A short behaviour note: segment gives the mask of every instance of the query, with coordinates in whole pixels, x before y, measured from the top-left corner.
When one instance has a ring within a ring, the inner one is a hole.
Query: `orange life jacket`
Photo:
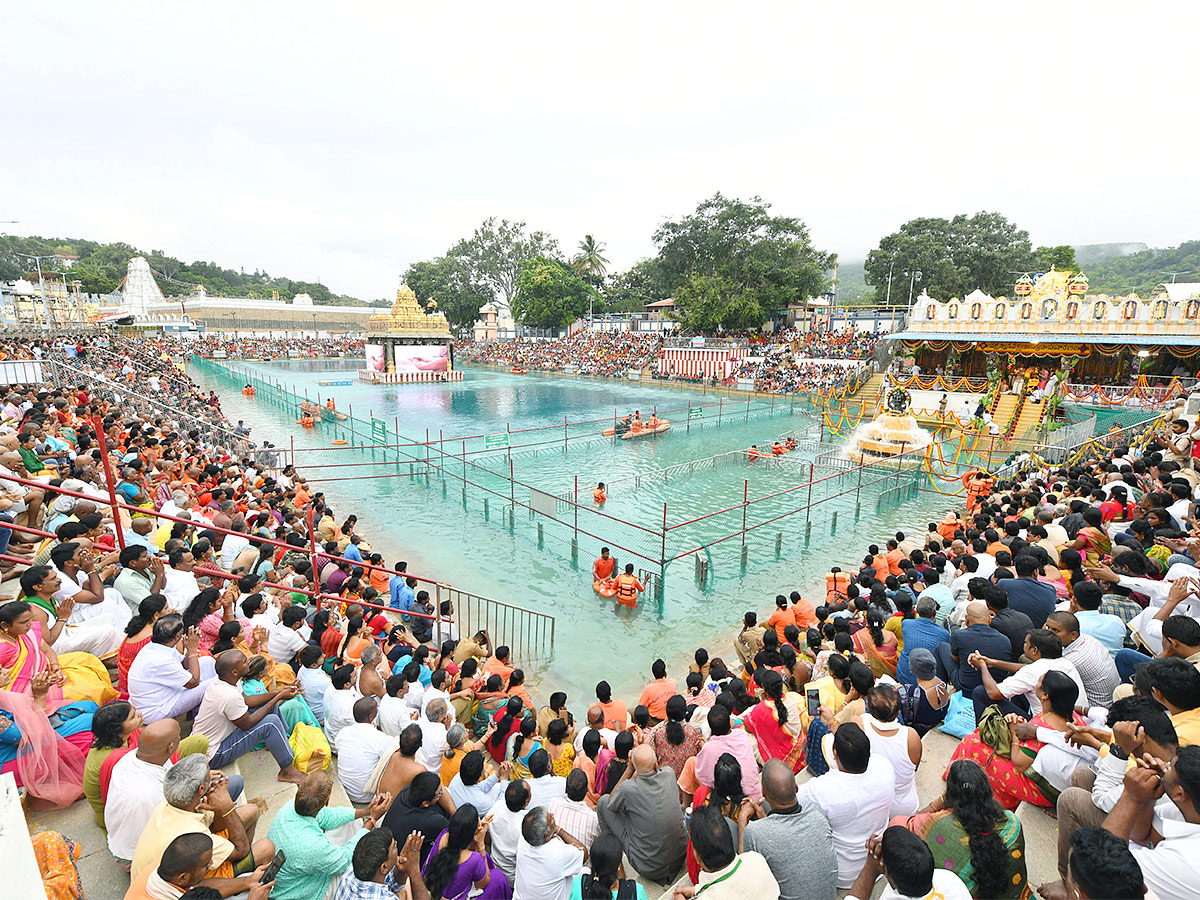
[[[826,573],[826,605],[840,601],[838,599],[845,599],[848,587],[851,580],[849,574],[845,572],[831,573]]]
[[[748,459],[752,460],[756,460],[760,458],[761,454],[757,447],[752,447],[749,451]]]
[[[627,606],[632,606],[636,605],[638,594],[643,587],[633,575],[621,574],[616,578],[616,586],[617,590],[616,595],[618,601]]]
[[[607,499],[604,490],[597,488],[593,490],[593,494],[594,502],[598,504],[604,503]]]

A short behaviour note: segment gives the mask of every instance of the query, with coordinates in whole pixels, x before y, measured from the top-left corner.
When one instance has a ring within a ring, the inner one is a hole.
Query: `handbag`
[[[961,739],[975,730],[976,724],[973,701],[960,690],[951,696],[949,706],[944,721],[939,727],[942,732]]]
[[[288,741],[294,753],[294,766],[302,772],[310,772],[310,765],[315,767],[319,758],[321,763],[319,769],[328,769],[331,762],[331,753],[330,746],[322,730],[302,722],[297,722]]]
[[[980,740],[999,755],[1008,758],[1012,748],[1010,728],[998,706],[990,705],[984,711],[978,725]]]

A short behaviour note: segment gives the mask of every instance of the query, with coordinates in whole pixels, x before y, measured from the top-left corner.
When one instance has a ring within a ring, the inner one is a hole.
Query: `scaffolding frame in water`
[[[838,512],[833,501],[853,496],[853,517],[860,518],[864,489],[873,497],[878,512],[919,494],[922,471],[917,468],[927,449],[906,451],[884,462],[842,465],[771,456],[769,450],[753,463],[742,449],[670,467],[666,471],[740,463],[768,468],[796,467],[798,478],[794,486],[752,497],[749,478],[743,479],[740,502],[695,516],[671,524],[670,502],[663,502],[662,516],[649,525],[610,514],[580,499],[578,475],[571,491],[556,491],[515,477],[515,462],[548,451],[567,453],[572,445],[595,443],[596,431],[571,437],[572,425],[593,426],[608,419],[514,429],[510,424],[502,434],[448,438],[428,431],[425,441],[409,439],[394,429],[395,442],[389,442],[386,433],[367,442],[348,405],[346,419],[331,425],[345,430],[349,440],[345,447],[283,448],[282,453],[298,470],[329,470],[328,453],[342,451],[370,454],[372,459],[352,463],[340,457],[336,467],[371,467],[372,474],[317,478],[324,483],[375,478],[404,479],[432,490],[434,478],[441,482],[443,499],[449,499],[449,485],[454,484],[465,510],[472,499],[481,500],[483,520],[492,522],[494,507],[499,507],[499,524],[514,533],[518,508],[534,523],[539,549],[549,540],[560,540],[573,566],[578,566],[580,538],[588,538],[639,560],[652,572],[657,569],[659,591],[669,563],[739,539],[743,561],[747,553],[747,536],[804,516],[804,545],[822,534],[813,513],[831,510],[827,520],[830,535],[838,529]],[[753,415],[792,414],[796,401],[756,405],[750,398],[735,404],[718,403],[716,413],[689,405],[688,427],[700,420],[719,425],[727,418],[746,422]],[[229,378],[256,386],[258,400],[276,398],[295,412],[302,393],[258,377],[254,372],[225,372]],[[538,435],[546,431],[562,436],[513,445],[513,435]],[[804,448],[814,451],[835,446],[811,439],[805,430]],[[774,542],[778,554],[784,539],[781,531]],[[207,363],[222,371],[227,365]],[[503,437],[487,446],[487,438]],[[654,477],[652,472],[631,479]],[[484,446],[470,446],[482,438]],[[823,438],[823,423],[816,425]]]

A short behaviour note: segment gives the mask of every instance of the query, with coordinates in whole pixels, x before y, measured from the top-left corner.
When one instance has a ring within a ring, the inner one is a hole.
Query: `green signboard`
[[[703,417],[703,407],[690,407],[689,410],[689,419],[695,419]]]
[[[383,420],[376,418],[372,418],[371,423],[371,437],[374,443],[385,444],[387,440],[386,429],[386,425]]]
[[[484,437],[484,450],[500,449],[509,447],[509,434],[503,432],[502,434],[488,435]]]

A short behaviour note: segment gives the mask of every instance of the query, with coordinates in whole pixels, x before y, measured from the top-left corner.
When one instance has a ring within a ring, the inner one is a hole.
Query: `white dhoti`
[[[102,601],[95,604],[76,603],[68,620],[69,625],[79,625],[100,622],[109,624],[122,633],[132,617],[132,611],[116,589],[105,587]]]
[[[104,619],[99,618],[82,624],[65,626],[52,647],[57,654],[79,651],[89,653],[100,658],[113,656],[117,651],[124,637],[124,633]]]

